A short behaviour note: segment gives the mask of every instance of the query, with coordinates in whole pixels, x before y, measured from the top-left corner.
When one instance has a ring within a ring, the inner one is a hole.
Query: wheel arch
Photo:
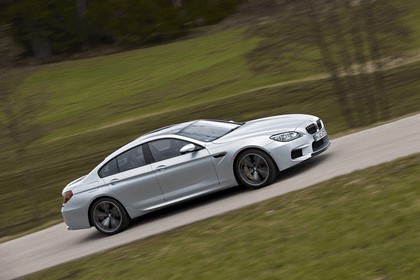
[[[243,148],[239,150],[235,153],[232,167],[236,181],[239,182],[237,177],[238,175],[236,170],[236,166],[237,162],[239,159],[239,155],[246,151],[251,150],[258,150],[264,153],[269,157],[270,157],[278,171],[280,171],[280,169],[277,163],[269,151],[260,146],[246,146],[248,147],[243,147]]]
[[[127,216],[130,220],[132,219],[129,213],[126,208],[121,202],[118,198],[112,196],[106,195],[100,195],[102,196],[95,197],[90,203],[88,208],[88,212],[87,212],[89,224],[91,227],[94,226],[92,220],[91,215],[91,211],[94,204],[97,201],[104,198],[109,198],[117,201],[123,208],[123,212],[124,210],[127,215]]]

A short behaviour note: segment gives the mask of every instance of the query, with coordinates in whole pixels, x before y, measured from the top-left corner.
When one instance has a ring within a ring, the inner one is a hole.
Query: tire
[[[239,183],[244,186],[251,189],[258,189],[268,185],[272,183],[277,177],[278,170],[276,165],[270,156],[266,153],[260,150],[256,149],[250,149],[244,151],[239,154],[235,163],[235,174]]]
[[[130,218],[122,205],[117,200],[110,198],[102,198],[95,201],[91,208],[90,213],[90,218],[92,223],[98,231],[104,234],[108,235],[112,235],[120,232],[127,228],[130,222]]]

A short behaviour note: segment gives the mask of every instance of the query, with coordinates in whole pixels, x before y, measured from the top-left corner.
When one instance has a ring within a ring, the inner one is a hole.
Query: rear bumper
[[[85,207],[80,208],[76,206],[71,204],[71,202],[68,202],[62,207],[61,212],[64,219],[65,224],[67,225],[67,229],[71,230],[82,229],[90,228],[91,226],[89,222],[88,214],[88,209],[83,208]]]

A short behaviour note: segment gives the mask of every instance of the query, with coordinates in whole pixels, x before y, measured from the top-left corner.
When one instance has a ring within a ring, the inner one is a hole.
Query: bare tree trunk
[[[36,23],[32,22],[33,21],[29,21],[24,24],[29,35],[30,45],[35,57],[41,62],[47,62],[51,60],[52,56],[52,52],[51,45],[49,39],[45,36],[40,34],[40,33],[36,26]]]
[[[174,8],[181,8],[183,5],[183,1],[181,0],[171,0],[172,2],[173,9]]]
[[[20,144],[21,140],[20,135],[18,127],[19,124],[14,112],[13,111],[13,107],[11,103],[11,92],[5,87],[1,87],[1,96],[0,102],[1,108],[0,108],[4,115],[5,123],[5,127],[10,139],[14,145]]]
[[[52,57],[52,53],[50,44],[49,40],[45,37],[41,37],[37,35],[34,35],[31,39],[30,41],[31,47],[34,53],[34,56],[41,62],[48,62],[51,58]]]
[[[382,119],[387,119],[391,117],[390,109],[387,90],[385,85],[385,81],[383,77],[383,67],[381,49],[378,42],[377,37],[376,31],[377,31],[375,20],[375,13],[373,9],[373,3],[366,0],[364,0],[362,4],[363,10],[363,18],[365,22],[366,29],[368,33],[368,39],[370,55],[372,58],[374,67],[373,72],[375,92],[375,96],[379,104],[380,111]]]
[[[320,50],[323,60],[324,65],[331,76],[331,80],[333,83],[335,88],[335,92],[340,109],[347,123],[348,127],[355,127],[354,119],[346,96],[343,92],[345,91],[345,87],[342,82],[339,76],[338,68],[335,62],[328,44],[327,44],[325,35],[322,27],[321,27],[316,5],[313,0],[308,0],[309,4],[309,15],[311,22],[312,26],[313,34],[316,34],[315,39],[318,46]]]
[[[10,143],[11,148],[14,152],[16,160],[16,166],[22,170],[24,186],[29,188],[34,182],[31,169],[28,165],[26,159],[26,150],[29,143],[33,140],[26,136],[22,131],[25,130],[31,134],[35,131],[33,123],[28,124],[25,120],[34,121],[36,111],[30,105],[27,99],[17,101],[15,91],[12,87],[17,88],[15,78],[17,77],[19,81],[23,80],[24,71],[17,72],[15,65],[15,59],[24,51],[7,33],[7,27],[0,26],[0,37],[2,41],[0,45],[0,65],[2,72],[0,72],[0,111],[2,114],[2,127],[8,139],[7,143]]]
[[[24,122],[16,111],[16,107],[12,98],[14,91],[0,84],[0,89],[1,93],[0,98],[0,109],[4,115],[5,127],[11,148],[14,152],[14,163],[11,163],[14,169],[19,170],[16,187],[23,189],[29,190],[34,187],[36,184],[32,168],[28,162],[27,146],[34,140],[24,136],[23,130],[31,131],[33,134],[34,128],[31,123],[28,128],[28,123]],[[39,214],[36,210],[36,204],[32,203],[33,208],[31,212],[32,218],[31,220],[35,221]]]
[[[362,31],[358,24],[359,18],[359,14],[353,11],[351,13],[351,22],[352,20],[350,36],[353,46],[357,64],[357,74],[359,78],[359,83],[358,92],[359,94],[358,99],[355,103],[362,107],[365,114],[369,121],[374,122],[376,121],[377,110],[374,95],[374,90],[372,82],[367,73],[365,54],[365,42],[363,38]],[[351,10],[351,0],[344,1],[347,9]]]
[[[80,18],[86,17],[85,16],[87,12],[87,5],[86,0],[76,0],[77,13],[77,17]]]
[[[363,106],[359,106],[355,101],[356,98],[353,96],[362,97],[363,93],[359,85],[360,83],[359,77],[354,70],[353,65],[356,64],[354,58],[349,49],[348,43],[345,37],[345,34],[342,22],[342,17],[340,17],[339,10],[341,1],[334,0],[333,5],[334,11],[331,12],[330,17],[330,24],[335,27],[334,40],[337,45],[339,49],[339,55],[341,62],[341,68],[345,72],[342,74],[342,78],[346,83],[346,98],[351,105],[350,106],[351,110],[357,112],[357,125],[361,125],[364,119],[365,112]]]

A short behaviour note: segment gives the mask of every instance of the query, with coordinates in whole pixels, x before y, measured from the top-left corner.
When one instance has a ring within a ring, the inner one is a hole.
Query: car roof
[[[178,124],[166,126],[152,131],[142,135],[141,136],[126,144],[116,150],[107,156],[106,155],[105,161],[107,161],[111,159],[125,151],[131,148],[141,144],[147,141],[147,139],[152,139],[160,135],[174,135],[179,131],[186,127],[192,123],[196,122],[194,121],[188,121],[190,122],[186,122]]]
[[[200,120],[196,120],[168,126],[157,129],[143,135],[136,139],[137,140],[144,140],[160,135],[175,135],[182,131],[184,129],[191,125],[202,122],[209,123],[213,122],[216,123],[227,123],[244,124],[231,121],[218,120],[210,119],[198,119]]]
[[[173,125],[166,126],[152,131],[142,135],[134,140],[121,147],[107,156],[104,161],[107,161],[114,157],[131,148],[141,144],[145,142],[149,139],[153,139],[157,136],[164,135],[171,136],[175,136],[179,132],[190,125],[200,121],[213,122],[218,122],[235,123],[237,122],[219,120],[205,119],[200,119],[202,120],[197,120],[185,122]]]
[[[137,138],[135,141],[138,140],[145,140],[145,139],[154,137],[160,135],[172,135],[177,133],[183,129],[196,121],[188,121],[190,122],[186,122],[178,124],[166,126],[152,131],[145,134]]]

